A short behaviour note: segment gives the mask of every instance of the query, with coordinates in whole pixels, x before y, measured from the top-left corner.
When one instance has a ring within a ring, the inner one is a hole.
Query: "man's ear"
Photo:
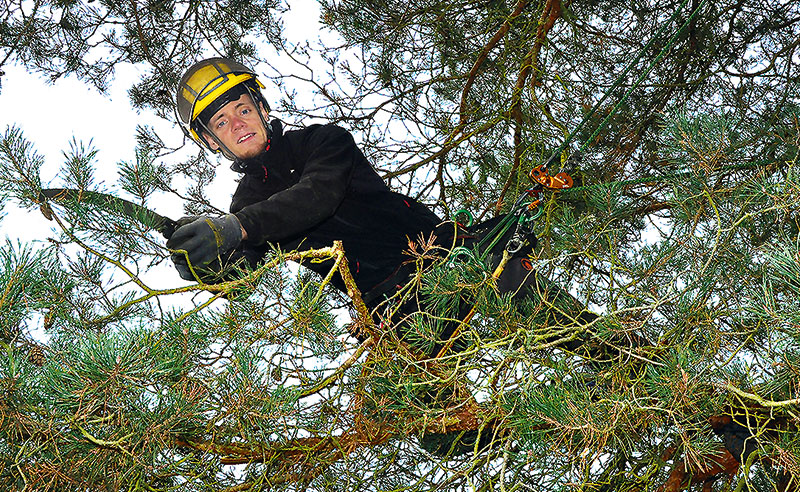
[[[220,147],[216,140],[209,135],[208,133],[204,132],[203,131],[202,136],[206,141],[211,149],[216,152],[220,149]]]

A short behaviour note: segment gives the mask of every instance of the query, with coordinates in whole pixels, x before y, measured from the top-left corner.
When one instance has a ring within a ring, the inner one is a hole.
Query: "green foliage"
[[[43,316],[51,323],[64,318],[65,313],[64,306],[72,296],[76,288],[76,279],[71,278],[68,272],[61,268],[52,250],[35,250],[29,246],[20,246],[7,241],[4,248],[0,249],[0,283],[3,293],[0,299],[0,340],[8,344],[21,337],[27,340],[31,330]]]
[[[81,190],[86,190],[95,187],[96,183],[93,174],[93,168],[89,165],[96,157],[98,150],[92,147],[90,142],[88,147],[87,147],[73,139],[70,144],[70,150],[64,153],[65,162],[59,174],[64,179],[66,187]]]
[[[29,202],[36,199],[35,188],[41,187],[40,174],[44,159],[32,149],[31,143],[24,139],[20,130],[15,127],[8,127],[5,131],[0,142],[0,158],[4,164],[4,168],[9,170],[0,177],[3,185],[0,189],[0,193],[4,203],[11,198],[15,198],[24,202]]]
[[[53,220],[53,238],[27,246],[8,241],[0,254],[0,483],[8,490],[654,490],[676,481],[699,490],[710,472],[712,490],[790,490],[787,479],[800,476],[797,406],[800,357],[800,252],[798,238],[798,10],[796,2],[721,1],[708,2],[652,73],[612,115],[613,93],[574,138],[582,144],[609,117],[582,157],[551,164],[551,175],[565,165],[575,180],[575,189],[542,194],[542,215],[534,225],[539,239],[525,296],[497,295],[488,266],[473,261],[416,261],[427,266],[375,318],[412,301],[423,307],[396,326],[346,317],[352,298],[330,290],[329,281],[285,266],[294,253],[274,251],[260,268],[226,284],[182,286],[150,275],[168,256],[162,241],[142,221],[89,196],[40,203],[39,189],[64,186],[127,196],[145,207],[163,191],[182,197],[188,214],[219,213],[208,196],[216,165],[204,153],[178,160],[154,127],[140,127],[136,153],[120,163],[118,183],[101,183],[95,172],[97,149],[71,142],[55,184],[42,182],[43,160],[17,128],[7,128],[0,139],[0,197],[6,207],[38,208]],[[567,138],[631,59],[682,2],[448,2],[322,1],[322,22],[341,38],[334,42],[284,40],[281,25],[286,6],[272,1],[191,2],[159,0],[144,2],[9,1],[0,15],[0,67],[13,61],[54,79],[73,74],[105,91],[118,63],[136,63],[143,78],[128,91],[133,105],[172,119],[172,90],[182,70],[200,56],[222,54],[256,65],[269,87],[265,92],[288,123],[320,118],[349,128],[390,185],[449,212],[465,207],[481,220],[508,208],[531,185],[527,174]],[[723,458],[735,458],[738,431],[759,451],[737,468]],[[430,357],[452,330],[455,339],[438,360]],[[663,39],[646,52],[634,75],[663,48]],[[348,335],[347,327],[363,328],[361,340]],[[301,260],[331,262],[334,253]],[[277,69],[276,57],[296,63]]]
[[[123,162],[119,163],[120,187],[127,192],[142,200],[146,199],[150,195],[157,190],[165,188],[164,177],[166,173],[165,166],[156,163],[157,154],[155,148],[144,145],[138,145],[136,155],[136,159],[133,163]]]

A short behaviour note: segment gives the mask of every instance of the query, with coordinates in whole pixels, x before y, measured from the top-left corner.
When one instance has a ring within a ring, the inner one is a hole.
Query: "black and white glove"
[[[202,272],[219,268],[224,262],[225,257],[241,243],[243,237],[241,224],[236,216],[231,213],[222,217],[214,217],[202,216],[178,220],[179,225],[182,221],[187,223],[177,228],[166,244],[169,249],[173,251],[171,258],[181,278],[188,280],[195,280],[189,265],[197,271]]]

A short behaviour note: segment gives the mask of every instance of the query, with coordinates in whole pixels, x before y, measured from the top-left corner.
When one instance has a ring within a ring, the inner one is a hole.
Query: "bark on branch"
[[[521,69],[514,88],[511,113],[515,123],[514,136],[514,163],[496,204],[495,208],[498,213],[501,211],[503,200],[520,166],[524,151],[522,147],[522,132],[523,122],[521,106],[521,97],[529,77],[533,74],[530,83],[531,90],[542,83],[538,74],[542,71],[538,68],[539,62],[539,54],[549,32],[562,12],[560,0],[548,0],[539,19],[537,30],[533,46],[523,60]]]

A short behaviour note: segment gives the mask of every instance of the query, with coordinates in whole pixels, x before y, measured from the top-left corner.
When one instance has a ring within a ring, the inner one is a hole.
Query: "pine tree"
[[[261,267],[230,282],[166,288],[146,280],[149,268],[168,259],[162,239],[138,219],[80,197],[43,200],[42,159],[18,129],[7,128],[0,139],[0,195],[4,202],[39,210],[54,223],[51,241],[33,244],[6,243],[0,253],[0,482],[7,490],[780,490],[797,490],[800,479],[800,340],[799,151],[800,143],[800,8],[795,2],[638,0],[631,2],[494,1],[322,2],[322,21],[342,38],[338,46],[288,42],[279,29],[283,6],[272,2],[164,2],[10,2],[0,17],[0,68],[13,61],[53,78],[74,73],[104,90],[117,63],[138,63],[149,72],[130,92],[133,105],[171,118],[170,92],[182,70],[205,50],[256,64],[280,55],[298,63],[297,73],[265,68],[284,95],[275,107],[291,121],[320,117],[352,129],[391,186],[424,199],[444,217],[464,208],[483,220],[506,210],[532,186],[529,173],[552,156],[548,172],[566,171],[576,180],[572,189],[535,194],[541,201],[533,228],[540,241],[528,260],[537,279],[535,292],[520,301],[496,294],[490,268],[478,261],[429,260],[425,242],[410,246],[409,257],[423,267],[400,295],[423,297],[427,309],[405,321],[405,337],[365,309],[357,288],[340,294],[324,279],[289,267],[290,262],[328,261],[334,274],[349,278],[340,243],[319,251],[273,252]],[[138,150],[111,189],[101,189],[93,177],[95,151],[76,142],[67,152],[58,186],[120,194],[147,207],[163,192],[185,196],[188,213],[214,212],[203,190],[215,171],[202,154],[178,163],[153,129],[141,128]],[[475,309],[440,358],[422,356],[444,319],[462,316],[457,300]],[[176,189],[181,176],[192,176],[190,189]],[[314,94],[310,103],[294,98],[297,93]]]

